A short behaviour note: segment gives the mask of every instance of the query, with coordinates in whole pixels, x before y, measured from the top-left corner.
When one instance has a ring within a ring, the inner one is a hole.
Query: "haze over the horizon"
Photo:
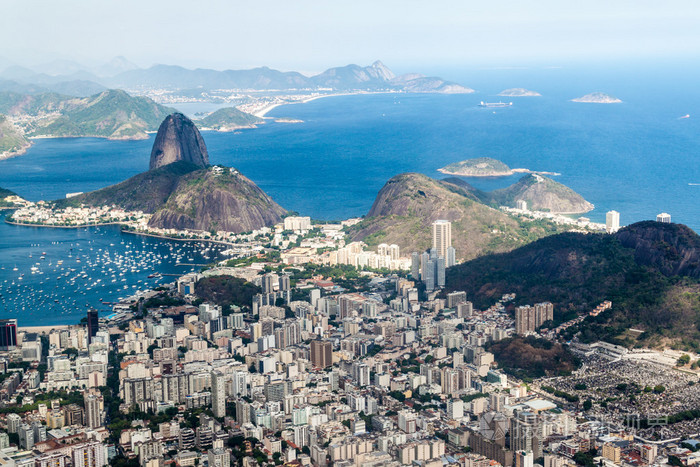
[[[668,2],[592,0],[580,3],[543,0],[535,4],[521,1],[479,2],[456,0],[435,2],[386,0],[381,2],[362,0],[350,4],[316,0],[251,2],[209,1],[196,3],[174,0],[99,2],[84,0],[47,1],[31,0],[5,0],[1,6],[0,57],[8,64],[31,66],[55,60],[74,60],[85,65],[100,65],[115,56],[124,56],[143,68],[159,63],[220,69],[238,69],[264,65],[279,69],[318,72],[328,67],[350,63],[367,64],[379,58],[400,72],[443,66],[549,64],[576,61],[665,58],[700,55],[700,9],[693,0],[673,0]]]

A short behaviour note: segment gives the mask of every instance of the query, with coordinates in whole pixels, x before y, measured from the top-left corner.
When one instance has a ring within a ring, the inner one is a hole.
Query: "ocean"
[[[595,73],[577,74],[570,70],[544,69],[536,70],[471,70],[454,72],[457,81],[478,89],[478,93],[462,95],[412,94],[383,94],[330,97],[276,108],[267,116],[300,119],[303,123],[267,123],[257,128],[228,133],[203,132],[212,162],[238,168],[287,209],[317,219],[334,220],[365,215],[383,184],[395,174],[412,171],[442,179],[437,169],[449,163],[484,155],[501,160],[512,167],[561,173],[552,178],[570,187],[596,206],[586,217],[603,223],[606,210],[620,211],[622,225],[653,218],[660,212],[669,212],[673,219],[700,232],[700,95],[687,76],[673,80],[669,72],[654,71],[638,77],[633,68],[613,79],[603,79]],[[110,141],[92,138],[40,139],[25,155],[0,162],[0,185],[32,200],[61,198],[67,193],[97,189],[123,180],[147,169],[153,137],[142,141]],[[62,231],[0,225],[0,283],[15,280],[13,266],[34,243],[44,245],[56,236],[62,243],[54,254],[66,256],[68,244],[100,238],[121,254],[127,254],[126,245],[136,240],[114,229],[101,228],[98,236],[83,229]],[[587,104],[570,102],[571,98],[596,91],[606,92],[624,100],[621,104]],[[478,188],[488,190],[506,186],[520,179],[518,175],[511,177],[467,180]],[[542,93],[542,97],[500,98],[495,94],[507,87],[526,87]],[[499,109],[479,108],[480,101],[513,101],[512,107]],[[0,317],[15,316],[21,312],[12,305],[0,305]],[[67,314],[64,322],[74,322],[85,313],[83,299],[76,303],[79,315]],[[93,306],[100,297],[109,302],[121,295],[117,291],[85,300]],[[44,324],[45,314],[33,318],[24,314],[20,324]],[[124,283],[131,288],[144,278],[138,275]],[[159,252],[159,240],[141,246]],[[166,261],[148,267],[154,270],[168,266]],[[667,79],[665,87],[657,80]]]

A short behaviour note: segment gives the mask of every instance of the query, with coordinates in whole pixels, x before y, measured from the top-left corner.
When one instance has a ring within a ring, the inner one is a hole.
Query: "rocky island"
[[[501,91],[497,96],[508,97],[534,97],[541,96],[541,94],[535,91],[530,90],[523,88],[511,88]]]
[[[218,110],[208,115],[197,122],[202,130],[231,131],[246,128],[254,128],[259,124],[264,123],[264,120],[258,117],[240,110],[234,107],[226,107]]]
[[[505,163],[495,159],[487,157],[480,157],[466,160],[450,164],[437,170],[440,172],[449,175],[453,175],[471,177],[499,177],[513,175],[514,171],[508,167]]]
[[[610,95],[600,92],[594,92],[571,100],[572,102],[583,103],[597,103],[604,104],[621,103],[622,100]]]

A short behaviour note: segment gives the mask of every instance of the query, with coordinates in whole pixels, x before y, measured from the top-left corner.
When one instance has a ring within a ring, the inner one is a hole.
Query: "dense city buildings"
[[[631,409],[639,407],[658,416],[667,405],[696,407],[700,403],[690,355],[686,372],[676,372],[677,357],[600,342],[563,341],[566,330],[614,308],[607,299],[586,315],[562,322],[549,301],[528,305],[514,293],[504,294],[485,308],[463,290],[445,290],[445,271],[454,251],[449,242],[449,221],[434,224],[434,248],[401,259],[399,246],[382,242],[370,253],[360,244],[322,236],[322,230],[302,218],[289,218],[289,224],[262,233],[269,242],[325,247],[337,241],[334,258],[325,250],[312,261],[298,250],[294,255],[239,252],[235,260],[226,260],[115,304],[110,315],[89,311],[84,324],[42,329],[18,329],[15,319],[0,321],[0,408],[6,409],[0,416],[0,463],[13,467],[91,467],[136,465],[147,467],[208,465],[222,467],[264,465],[315,466],[566,467],[588,459],[605,467],[662,466],[671,455],[690,466],[698,456],[672,440],[690,438],[700,429],[695,418],[667,425],[630,422]],[[553,371],[532,376],[532,367],[515,368],[510,361],[538,352],[536,369],[549,364],[548,353],[568,363],[568,351],[583,363],[577,372]],[[366,261],[403,268],[358,267]]]

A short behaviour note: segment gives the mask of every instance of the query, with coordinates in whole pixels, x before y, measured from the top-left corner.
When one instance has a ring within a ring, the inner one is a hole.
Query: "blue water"
[[[4,212],[0,215],[0,318],[17,318],[20,326],[39,325],[74,324],[84,317],[88,308],[95,308],[104,313],[112,309],[108,304],[175,279],[170,276],[148,278],[155,272],[166,274],[184,274],[200,268],[191,264],[206,264],[220,256],[221,247],[196,243],[169,241],[123,233],[115,226],[74,229],[57,229],[15,226],[4,223]]]
[[[391,94],[335,97],[275,108],[268,116],[301,119],[303,124],[268,123],[259,128],[231,133],[204,132],[211,162],[237,167],[284,207],[318,219],[339,219],[366,214],[383,183],[400,172],[415,171],[439,178],[444,177],[435,170],[451,162],[484,155],[499,159],[511,166],[561,173],[555,179],[573,188],[597,207],[587,216],[603,222],[606,210],[619,210],[623,224],[654,218],[662,210],[671,214],[673,219],[700,232],[700,186],[692,185],[700,182],[700,94],[693,82],[697,75],[674,74],[662,68],[641,74],[631,67],[627,74],[621,72],[614,79],[601,74],[568,70],[462,70],[459,81],[480,90],[472,95]],[[32,200],[60,198],[69,192],[88,191],[118,182],[147,169],[152,138],[142,141],[109,141],[89,138],[40,140],[23,156],[0,162],[0,185]],[[0,223],[0,266],[0,283],[12,277],[6,274],[16,256],[8,256],[7,247],[21,256],[29,244],[60,237],[64,243],[95,236],[84,231],[59,231],[12,227]],[[544,94],[536,98],[505,98],[515,103],[506,109],[484,109],[477,106],[479,100],[497,101],[495,94],[506,87],[528,87]],[[604,91],[623,99],[623,104],[607,105],[571,103],[569,99],[594,91]],[[496,189],[517,181],[518,176],[495,179],[468,179],[480,189]],[[124,254],[123,236],[116,230],[102,229],[105,239]],[[18,312],[7,307],[0,315]],[[146,247],[158,250],[158,240]],[[129,287],[141,284],[128,279]]]

